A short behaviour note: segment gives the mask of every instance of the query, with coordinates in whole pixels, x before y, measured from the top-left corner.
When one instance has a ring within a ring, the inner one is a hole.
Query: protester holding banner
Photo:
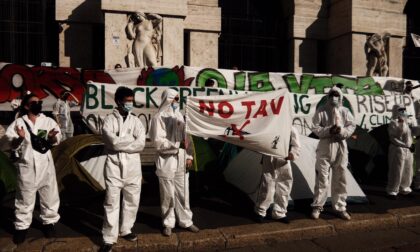
[[[126,87],[119,87],[115,93],[114,99],[117,107],[112,113],[105,117],[102,132],[104,142],[108,152],[105,168],[105,173],[106,195],[104,204],[105,214],[102,232],[104,243],[100,251],[111,251],[113,244],[116,243],[119,235],[126,240],[131,241],[136,241],[138,236],[131,231],[135,222],[138,210],[140,198],[142,174],[140,152],[144,149],[145,143],[145,130],[139,118],[130,113],[133,107],[134,98],[134,94],[132,90]],[[122,191],[122,209],[120,213],[120,195]]]
[[[32,221],[32,217],[36,199],[37,191],[39,194],[41,212],[40,217],[44,226],[45,237],[49,238],[55,235],[54,225],[60,218],[58,210],[60,204],[54,162],[50,149],[53,144],[58,144],[61,138],[60,130],[56,122],[42,113],[42,101],[34,94],[29,94],[22,98],[20,113],[20,117],[15,120],[8,128],[6,132],[6,136],[11,145],[16,162],[17,170],[17,184],[15,204],[15,211],[16,219],[14,223],[16,231],[13,241],[17,244],[23,243],[26,237],[27,231]]]
[[[71,117],[71,112],[70,108],[79,105],[79,101],[78,100],[71,92],[67,91],[62,91],[60,97],[54,105],[53,108],[53,114],[56,120],[60,127],[63,137],[63,141],[68,138],[72,137],[74,132],[74,128],[73,123]],[[68,100],[70,96],[74,99],[70,101]]]
[[[261,223],[266,215],[267,210],[273,203],[272,212],[272,218],[281,222],[288,224],[289,221],[286,215],[290,192],[291,192],[293,181],[292,171],[290,163],[299,157],[300,153],[300,147],[299,134],[296,128],[292,127],[290,141],[290,149],[288,157],[281,159],[266,155],[264,155],[262,160],[263,168],[263,173],[258,195],[257,198],[255,208],[257,222]]]
[[[354,131],[356,126],[354,122],[353,116],[349,110],[342,105],[343,101],[343,95],[341,91],[338,87],[334,87],[329,91],[327,102],[317,110],[313,118],[313,123],[312,130],[320,139],[317,149],[317,160],[315,166],[317,173],[314,194],[314,200],[311,206],[313,207],[312,216],[313,219],[318,219],[328,196],[329,179],[330,171],[332,172],[331,192],[333,208],[342,219],[348,220],[352,219],[346,210],[346,202],[347,196],[346,185],[347,185],[345,173],[348,163],[348,153],[346,139],[350,137]]]
[[[179,112],[179,97],[177,91],[171,89],[167,89],[162,93],[162,97],[158,112],[153,118],[151,122],[150,133],[150,138],[157,149],[158,155],[156,159],[156,174],[159,179],[161,210],[163,221],[163,235],[170,236],[175,225],[176,218],[178,219],[180,227],[185,228],[192,232],[199,232],[199,229],[193,224],[189,201],[189,175],[185,170],[191,168],[193,159],[192,155],[191,146],[185,134],[185,123],[183,115]]]
[[[394,105],[392,119],[388,127],[388,131],[390,142],[388,156],[388,162],[389,166],[388,175],[388,182],[386,190],[388,197],[395,200],[397,196],[400,193],[404,195],[408,194],[412,191],[410,187],[412,181],[413,171],[412,167],[413,163],[412,144],[413,142],[410,128],[407,121],[408,117],[405,107],[398,105]]]

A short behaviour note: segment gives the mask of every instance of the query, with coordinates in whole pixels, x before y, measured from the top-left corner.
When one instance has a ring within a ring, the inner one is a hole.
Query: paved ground
[[[287,242],[273,242],[264,245],[230,249],[220,250],[226,252],[260,252],[283,251],[295,252],[310,251],[316,252],[337,251],[352,251],[386,251],[411,252],[420,251],[420,225],[411,227],[363,232],[352,232],[338,235],[307,240],[303,240]]]
[[[415,193],[410,197],[401,197],[396,201],[385,199],[382,186],[362,186],[369,199],[369,204],[353,204],[348,207],[354,220],[347,222],[337,219],[329,209],[321,215],[321,220],[316,221],[309,219],[310,207],[310,200],[297,202],[289,214],[292,223],[288,225],[267,220],[265,224],[256,224],[251,220],[252,204],[247,197],[232,187],[223,183],[215,183],[208,191],[194,184],[194,178],[191,186],[198,189],[192,200],[192,207],[194,214],[194,221],[203,231],[196,235],[177,228],[171,238],[162,237],[160,233],[161,226],[158,187],[152,176],[146,177],[146,182],[143,187],[140,209],[134,229],[139,235],[139,240],[136,244],[120,242],[117,247],[117,251],[156,250],[222,250],[234,248],[246,248],[250,251],[276,250],[282,247],[300,249],[295,251],[318,250],[342,251],[346,247],[358,250],[357,244],[364,244],[368,247],[382,249],[381,242],[390,248],[405,249],[404,246],[415,244],[414,240],[420,241],[419,233],[420,219],[420,193]],[[94,251],[100,243],[103,209],[102,205],[103,195],[99,195],[76,204],[63,201],[60,211],[62,218],[57,226],[58,238],[54,240],[44,240],[39,220],[35,218],[26,243],[19,247],[17,251],[74,251],[79,250]],[[5,251],[12,251],[11,237],[13,230],[13,200],[7,200],[1,208],[0,219],[0,247]],[[401,239],[394,239],[395,234],[402,234]]]

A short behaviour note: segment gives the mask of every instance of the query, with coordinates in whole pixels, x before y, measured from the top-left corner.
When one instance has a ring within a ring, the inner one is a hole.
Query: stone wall
[[[340,74],[366,75],[366,56],[364,50],[365,43],[368,36],[374,33],[383,33],[387,32],[391,34],[388,53],[389,59],[389,76],[402,77],[402,50],[406,32],[406,17],[403,11],[407,0],[333,0],[329,1],[321,0],[308,1],[304,0],[295,0],[295,7],[293,15],[293,31],[291,36],[294,40],[294,62],[290,71],[300,72],[309,69],[317,71],[320,69],[320,60],[325,60],[326,72]],[[323,51],[313,46],[317,41],[327,44]],[[308,47],[318,51],[318,53],[308,52]],[[309,56],[319,58],[310,60],[305,59]],[[302,50],[296,49],[298,43]],[[305,54],[304,58],[298,55]]]
[[[221,11],[216,0],[155,0],[151,1],[141,0],[126,0],[122,1],[108,0],[56,0],[56,20],[61,24],[62,30],[59,36],[59,66],[67,66],[89,68],[98,67],[98,60],[102,62],[100,67],[109,69],[120,63],[125,68],[126,62],[127,50],[131,50],[132,41],[128,40],[125,30],[128,21],[127,14],[139,11],[147,13],[157,13],[163,17],[163,29],[162,44],[163,58],[161,64],[169,66],[187,64],[201,66],[218,67],[218,36],[221,30]],[[184,42],[184,35],[188,35],[193,40]],[[184,53],[184,49],[191,50]],[[185,60],[184,55],[189,55]],[[97,50],[101,50],[98,54]]]

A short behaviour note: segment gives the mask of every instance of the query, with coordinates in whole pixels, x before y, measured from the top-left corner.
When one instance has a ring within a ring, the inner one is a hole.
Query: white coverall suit
[[[411,131],[407,122],[407,117],[400,117],[404,120],[401,124],[398,121],[399,114],[398,110],[405,107],[398,105],[394,105],[392,119],[388,127],[388,131],[390,142],[388,156],[389,171],[388,172],[388,182],[386,192],[390,195],[396,195],[400,192],[404,194],[407,194],[411,192],[410,186],[412,181],[413,173],[413,155],[410,150],[412,143],[412,138]]]
[[[119,235],[124,236],[131,233],[131,229],[135,222],[140,200],[142,174],[141,165],[140,152],[144,149],[145,143],[145,130],[139,118],[129,113],[125,121],[116,108],[112,114],[107,115],[105,119],[102,131],[104,142],[108,153],[104,171],[106,188],[106,196],[104,204],[105,215],[102,232],[104,242],[108,244],[116,243]],[[120,216],[120,194],[122,190],[122,208]]]
[[[346,212],[346,203],[347,195],[345,174],[348,163],[348,152],[346,140],[352,135],[356,127],[353,116],[349,110],[342,106],[343,98],[341,90],[335,86],[330,90],[329,95],[333,92],[338,92],[340,97],[337,106],[334,106],[329,98],[326,104],[318,109],[313,118],[313,122],[312,131],[320,138],[316,152],[316,162],[315,167],[317,171],[314,194],[314,202],[310,205],[314,208],[322,209],[328,197],[329,179],[330,169],[332,173],[331,192],[333,209],[339,212]],[[340,126],[341,130],[339,134],[331,134],[330,129],[335,125]]]
[[[186,171],[185,165],[186,159],[193,160],[192,156],[186,153],[185,149],[180,148],[180,144],[185,138],[185,122],[183,117],[178,108],[173,110],[171,103],[178,94],[174,89],[167,89],[162,94],[162,102],[157,113],[151,121],[150,137],[157,149],[158,155],[156,161],[156,174],[159,179],[161,210],[163,221],[163,226],[169,228],[175,228],[176,218],[180,227],[185,228],[189,227],[193,225],[192,218],[192,213],[189,202],[189,175]],[[191,153],[191,149],[187,147],[188,152]]]
[[[58,99],[56,103],[54,105],[52,114],[56,116],[58,119],[58,123],[59,123],[62,134],[62,141],[72,137],[74,132],[74,126],[71,117],[71,107],[73,107],[77,105],[78,104],[73,101],[69,102],[70,101],[64,101],[60,99]]]
[[[263,174],[257,199],[255,208],[255,212],[259,215],[265,217],[267,210],[273,202],[272,215],[272,219],[278,219],[286,217],[288,202],[293,182],[293,178],[290,161],[269,156],[264,155],[262,160],[263,164]],[[290,141],[290,147],[291,145],[290,154],[291,152],[296,160],[299,157],[300,149],[299,132],[292,126]]]
[[[15,211],[16,219],[14,223],[16,230],[23,230],[28,229],[32,221],[32,217],[36,199],[36,193],[39,193],[41,212],[40,217],[44,225],[57,223],[60,217],[58,213],[60,202],[56,177],[56,173],[53,158],[50,150],[43,154],[33,149],[31,143],[30,134],[23,120],[25,120],[31,128],[34,134],[40,136],[45,136],[45,140],[49,132],[53,129],[59,132],[56,136],[58,145],[61,138],[61,134],[58,124],[52,119],[40,113],[35,122],[35,124],[25,115],[15,120],[8,128],[6,132],[6,136],[9,142],[19,138],[15,128],[17,126],[24,129],[25,133],[25,138],[20,145],[14,151],[18,154],[18,159],[16,163],[17,169],[17,186],[15,204]]]

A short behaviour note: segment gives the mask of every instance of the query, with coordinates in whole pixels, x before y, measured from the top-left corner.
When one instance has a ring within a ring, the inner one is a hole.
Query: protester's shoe
[[[196,233],[198,233],[200,231],[198,227],[194,225],[192,225],[186,228],[186,229],[191,232]]]
[[[111,252],[112,250],[113,244],[104,243],[101,247],[100,246],[99,252]]]
[[[15,230],[15,232],[13,238],[13,242],[18,245],[23,243],[25,241],[28,229],[23,229],[25,230]]]
[[[337,211],[337,214],[341,219],[349,221],[350,219],[351,221],[351,217],[350,214],[346,211]]]
[[[128,241],[133,241],[131,242],[137,241],[137,235],[133,233],[129,233],[129,234],[122,236],[122,238]]]
[[[56,236],[56,231],[54,225],[55,224],[46,224],[48,225],[43,225],[43,229],[44,235],[46,238],[55,238]]]
[[[387,194],[386,197],[387,199],[392,200],[397,200],[397,195],[395,195]]]
[[[317,208],[313,208],[313,210],[311,214],[311,218],[316,220],[319,219],[321,211],[321,209]]]
[[[401,190],[399,193],[404,196],[408,196],[411,195],[412,190],[410,189],[406,190]]]
[[[290,221],[287,216],[283,217],[275,220],[277,221],[285,224],[289,224],[290,222]]]
[[[172,229],[168,227],[166,227],[164,228],[162,234],[163,232],[163,235],[168,237],[171,236],[172,232]]]
[[[254,221],[257,223],[263,223],[264,221],[264,217],[256,213],[255,213],[253,217]]]

